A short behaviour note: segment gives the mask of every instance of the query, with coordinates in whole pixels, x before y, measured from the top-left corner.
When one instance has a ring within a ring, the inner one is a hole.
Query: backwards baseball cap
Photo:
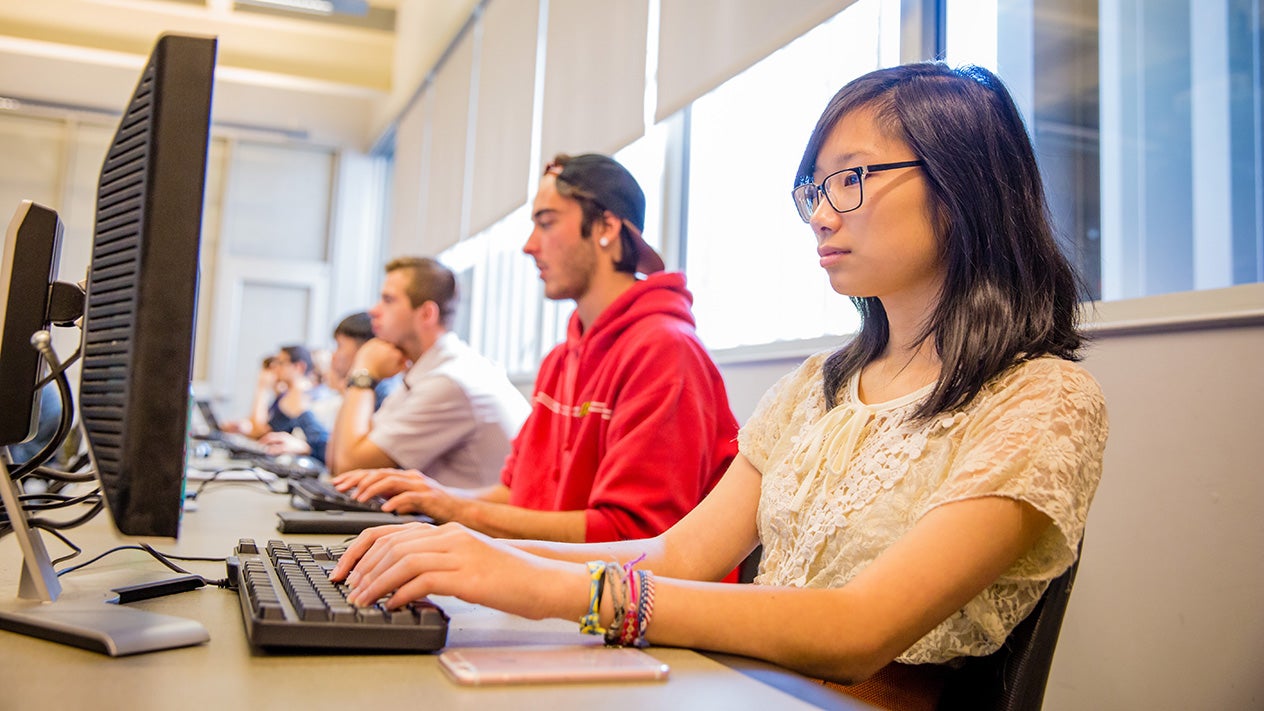
[[[545,175],[552,175],[589,197],[601,206],[621,219],[634,240],[637,248],[638,260],[636,266],[638,272],[649,274],[664,270],[665,266],[660,256],[645,241],[642,235],[646,203],[643,191],[633,176],[620,164],[608,156],[597,154],[586,154],[567,158],[565,165],[555,162],[547,165]]]

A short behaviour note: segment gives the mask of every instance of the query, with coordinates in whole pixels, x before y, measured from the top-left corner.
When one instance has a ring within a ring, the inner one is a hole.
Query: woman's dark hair
[[[878,70],[851,81],[834,96],[819,119],[803,154],[795,184],[813,175],[821,145],[841,118],[862,109],[872,111],[880,131],[905,142],[922,162],[945,270],[943,293],[918,342],[932,338],[943,366],[934,390],[914,415],[925,419],[968,403],[986,382],[1018,361],[1049,355],[1076,361],[1084,339],[1077,326],[1078,279],[1054,239],[1038,165],[1020,114],[1002,82],[990,71],[977,67],[950,68],[940,63],[919,63]],[[826,407],[834,407],[841,384],[882,353],[889,337],[889,324],[881,302],[875,297],[853,298],[863,322],[853,341],[828,357],[823,367]]]

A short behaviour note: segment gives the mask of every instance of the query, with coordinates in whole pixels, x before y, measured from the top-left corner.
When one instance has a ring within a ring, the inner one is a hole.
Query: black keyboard
[[[446,641],[448,619],[441,609],[426,600],[414,602],[397,610],[387,610],[380,601],[372,607],[357,608],[346,602],[347,586],[329,581],[328,574],[345,548],[340,547],[289,543],[273,539],[261,549],[253,539],[241,539],[234,554],[239,558],[238,589],[248,641],[256,647],[318,648],[331,650],[431,652],[441,649]]]
[[[348,494],[339,491],[326,481],[313,478],[293,478],[289,480],[289,492],[295,497],[297,507],[315,511],[336,510],[374,512],[380,511],[386,500],[381,497],[375,497],[367,501],[358,501]]]

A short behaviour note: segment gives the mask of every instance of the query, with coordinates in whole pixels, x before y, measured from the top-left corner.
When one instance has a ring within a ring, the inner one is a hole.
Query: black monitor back
[[[183,500],[186,434],[195,323],[201,220],[216,46],[215,39],[167,35],[159,39],[107,153],[99,180],[95,230],[86,293],[80,402],[81,424],[110,511],[119,530],[130,535],[177,536]]]
[[[20,443],[30,438],[35,432],[37,410],[35,406],[36,386],[41,372],[42,358],[30,341],[32,334],[48,327],[48,309],[51,285],[56,279],[63,225],[55,211],[33,202],[23,201],[17,208],[5,237],[0,263],[0,395],[0,447]]]

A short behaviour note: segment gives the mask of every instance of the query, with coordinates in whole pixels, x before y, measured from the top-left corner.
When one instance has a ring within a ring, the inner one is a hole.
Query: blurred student
[[[450,270],[431,258],[405,257],[388,262],[379,302],[370,310],[375,337],[362,345],[353,358],[326,463],[334,473],[369,467],[400,467],[424,469],[439,481],[455,486],[478,487],[494,482],[510,449],[510,442],[530,410],[525,400],[501,369],[474,351],[448,328],[457,307],[456,279]],[[375,409],[377,387],[383,380],[402,374],[404,383]]]
[[[292,436],[292,432],[300,432],[310,454],[323,462],[330,433],[311,410],[315,404],[334,395],[330,390],[317,382],[313,360],[307,348],[299,345],[289,345],[281,348],[260,372],[257,382],[248,434],[261,439],[282,433]]]
[[[359,312],[346,316],[335,328],[333,334],[335,349],[330,353],[328,373],[325,383],[332,393],[330,397],[324,398],[312,403],[311,410],[319,422],[332,432],[346,387],[346,383],[355,355],[361,346],[373,338],[371,318],[367,312]],[[309,455],[312,451],[306,441],[287,432],[271,432],[261,437],[260,441],[267,446],[271,454]],[[401,385],[402,377],[397,375],[380,381],[374,388],[375,410],[380,407],[385,398]]]

